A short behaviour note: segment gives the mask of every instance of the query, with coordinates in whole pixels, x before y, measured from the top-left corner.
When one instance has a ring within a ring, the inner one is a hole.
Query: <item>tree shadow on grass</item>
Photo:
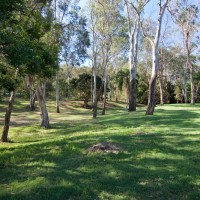
[[[196,135],[180,135],[169,138],[167,134],[159,137],[155,136],[121,136],[110,134],[109,141],[118,144],[122,151],[118,154],[90,153],[86,151],[91,145],[105,139],[101,136],[97,136],[93,135],[89,137],[78,136],[72,138],[39,143],[5,149],[1,153],[0,159],[2,163],[0,177],[1,181],[0,198],[3,199],[135,199],[199,199],[200,195],[200,191],[198,183],[200,171],[199,160],[200,149]]]

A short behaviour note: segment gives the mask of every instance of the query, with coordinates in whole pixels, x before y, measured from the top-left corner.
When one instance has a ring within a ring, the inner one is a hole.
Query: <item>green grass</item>
[[[29,112],[26,108],[27,102],[22,101],[18,101],[15,106],[14,112],[12,118],[12,125],[9,133],[9,137],[12,143],[4,144],[0,143],[0,198],[5,200],[14,199],[42,200],[69,199],[92,200],[96,199],[103,200],[108,199],[112,200],[151,199],[173,200],[192,199],[190,200],[200,199],[200,105],[176,105],[156,106],[155,116],[144,116],[145,108],[140,107],[137,112],[129,113],[123,108],[124,104],[118,104],[118,107],[110,108],[105,116],[98,115],[98,119],[94,120],[91,117],[91,111],[71,106],[66,107],[63,103],[60,114],[55,113],[55,109],[54,102],[49,102],[48,107],[50,112],[51,128],[46,130],[38,126],[39,116],[39,112]],[[119,154],[105,153],[91,153],[86,150],[96,143],[105,141],[112,142],[122,149]],[[2,127],[5,104],[0,103],[0,126]]]

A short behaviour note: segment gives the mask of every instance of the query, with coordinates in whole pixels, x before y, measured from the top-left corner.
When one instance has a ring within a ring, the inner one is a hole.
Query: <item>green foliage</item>
[[[91,88],[93,80],[93,78],[90,74],[86,73],[84,73],[79,75],[79,78],[73,78],[70,83],[70,85],[73,91],[73,95],[77,97],[78,99],[83,100],[84,100],[85,105],[83,106],[87,107],[89,105],[87,105],[91,96]],[[97,90],[98,94],[100,91],[99,91],[101,87],[102,82],[100,77],[97,76]]]
[[[178,101],[176,102],[181,102],[182,100],[182,93],[180,85],[176,84],[175,87],[174,94],[175,92],[175,99]]]
[[[123,87],[128,88],[129,88],[130,77],[129,73],[130,74],[129,70],[127,69],[123,69],[125,70],[121,70],[117,72],[116,80],[117,82],[118,88],[121,92],[123,88]]]
[[[41,78],[50,77],[54,75],[56,70],[58,66],[56,64],[58,50],[52,43],[49,47],[49,42],[41,39],[51,30],[51,22],[49,19],[49,13],[46,14],[42,13],[42,8],[45,7],[45,2],[33,2],[21,1],[3,1],[0,5],[0,11],[2,14],[2,19],[0,23],[0,53],[3,57],[6,64],[13,68],[12,70],[15,71],[15,68],[19,68],[19,76],[26,76],[27,74],[36,75]],[[8,77],[5,76],[1,78],[0,82],[8,82],[10,81]],[[4,12],[5,8],[8,12]],[[11,80],[10,85],[13,85]],[[0,70],[4,70],[5,69],[0,68]],[[35,7],[33,10],[33,6]]]

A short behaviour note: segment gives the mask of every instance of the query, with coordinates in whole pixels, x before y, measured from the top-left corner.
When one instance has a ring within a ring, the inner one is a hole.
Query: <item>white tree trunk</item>
[[[151,40],[152,52],[152,71],[151,78],[149,84],[149,92],[148,103],[146,113],[146,115],[153,115],[155,106],[156,106],[156,81],[158,70],[158,61],[159,51],[158,51],[160,36],[162,23],[162,19],[166,8],[168,3],[168,0],[166,0],[162,7],[160,4],[160,10],[158,18],[158,23],[157,27],[156,34],[154,41]]]

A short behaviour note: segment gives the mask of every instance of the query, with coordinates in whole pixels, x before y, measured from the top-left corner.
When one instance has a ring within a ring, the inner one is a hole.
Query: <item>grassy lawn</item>
[[[110,107],[105,116],[98,115],[98,119],[94,120],[91,117],[91,110],[82,109],[77,106],[75,102],[67,106],[63,101],[60,115],[55,112],[54,102],[49,102],[48,107],[50,112],[51,128],[48,130],[43,129],[38,126],[39,116],[39,111],[31,112],[26,108],[27,102],[19,101],[15,105],[9,137],[12,142],[7,144],[0,143],[0,199],[4,200],[15,199],[53,200],[57,199],[61,200],[68,199],[92,200],[96,199],[103,200],[107,199],[114,200],[148,199],[177,200],[185,199],[200,200],[200,105],[176,105],[156,106],[155,116],[144,116],[145,108],[140,107],[137,112],[128,113],[123,104],[118,104],[117,107]],[[121,149],[120,154],[106,153],[93,153],[88,151],[88,148],[97,143],[106,141],[113,143]],[[5,104],[0,103],[0,129],[2,127]]]

